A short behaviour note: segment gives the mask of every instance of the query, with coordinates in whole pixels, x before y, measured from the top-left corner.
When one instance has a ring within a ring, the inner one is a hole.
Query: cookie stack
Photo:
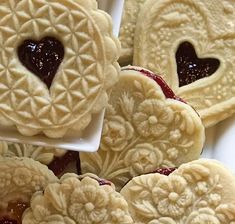
[[[185,0],[181,1],[167,0],[126,0],[124,10],[119,40],[113,36],[110,16],[98,9],[96,0],[21,0],[3,1],[0,5],[0,33],[1,37],[0,72],[0,125],[15,126],[21,134],[28,136],[43,134],[50,138],[62,137],[70,130],[81,132],[89,123],[93,114],[106,108],[100,145],[98,151],[93,153],[68,151],[52,148],[0,141],[0,224],[135,224],[202,224],[211,223],[220,224],[235,223],[235,198],[233,194],[235,187],[235,177],[224,165],[214,160],[200,159],[205,139],[205,127],[216,124],[234,112],[233,76],[234,40],[235,2],[224,0]],[[131,64],[120,69],[119,64]]]

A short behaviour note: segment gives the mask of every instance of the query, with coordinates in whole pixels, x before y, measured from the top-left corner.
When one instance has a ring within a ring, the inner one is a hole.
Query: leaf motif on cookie
[[[188,105],[181,99],[177,97],[162,79],[157,75],[149,71],[139,67],[128,66],[123,68],[120,76],[120,80],[113,90],[110,96],[109,105],[106,111],[103,128],[100,147],[96,153],[80,153],[82,173],[92,172],[105,179],[112,181],[119,190],[133,177],[145,173],[152,172],[158,168],[173,167],[177,167],[181,164],[188,161],[199,157],[204,141],[204,128],[198,114]]]
[[[122,188],[121,193],[128,202],[131,215],[136,223],[145,224],[157,224],[164,223],[171,224],[214,223],[218,224],[231,223],[235,222],[235,202],[234,198],[229,196],[235,190],[235,178],[228,169],[218,162],[214,160],[200,159],[182,165],[168,176],[162,175],[157,173],[142,175],[134,178]],[[146,191],[145,197],[140,196],[142,191]],[[197,171],[197,175],[195,176],[196,167],[200,167]],[[147,186],[146,183],[152,183]]]
[[[234,85],[235,81],[234,76],[235,72],[234,61],[235,61],[234,50],[235,32],[234,27],[235,15],[234,11],[235,7],[235,3],[231,1],[221,0],[210,0],[206,1],[196,0],[184,0],[179,2],[172,0],[167,1],[161,0],[158,1],[150,0],[143,5],[139,14],[139,18],[136,25],[136,31],[134,43],[134,65],[141,66],[160,74],[178,96],[182,98],[197,110],[201,117],[205,126],[212,126],[235,113],[235,90]]]

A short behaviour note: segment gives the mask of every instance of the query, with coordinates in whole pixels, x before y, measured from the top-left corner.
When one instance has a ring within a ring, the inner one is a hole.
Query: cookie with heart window
[[[17,157],[9,158],[5,157],[0,157],[0,224],[21,224],[21,218],[23,213],[29,206],[29,202],[33,194],[38,191],[42,190],[46,187],[48,183],[53,183],[58,181],[58,178],[44,165],[32,159],[28,158],[21,158]]]
[[[185,0],[181,1],[167,0],[148,0],[141,9],[136,26],[136,33],[134,43],[134,64],[144,67],[162,75],[164,79],[170,86],[174,90],[176,94],[184,99],[197,110],[201,117],[205,126],[212,126],[233,114],[235,111],[235,69],[234,64],[235,58],[234,54],[235,40],[235,3],[232,1],[222,0]]]
[[[31,136],[42,132],[49,137],[56,138],[64,136],[70,128],[80,132],[90,123],[92,114],[100,111],[106,106],[108,98],[107,92],[113,84],[117,81],[120,68],[117,62],[119,56],[120,46],[118,39],[113,36],[111,17],[106,13],[98,9],[96,0],[72,0],[62,1],[37,0],[7,1],[3,0],[0,6],[0,51],[0,121],[1,125],[15,125],[22,135]]]
[[[86,153],[80,152],[81,168],[81,173],[94,173],[100,177],[107,179],[114,183],[118,191],[133,177],[141,174],[150,172],[158,168],[171,167],[177,167],[183,163],[199,158],[204,142],[205,135],[203,126],[200,118],[193,108],[188,105],[171,90],[161,77],[148,70],[138,67],[128,66],[121,69],[119,81],[112,90],[109,101],[109,105],[106,110],[100,146],[98,151],[94,153]]]
[[[211,223],[215,224],[235,223],[235,200],[234,196],[235,186],[235,176],[223,164],[215,160],[204,159],[200,159],[182,165],[167,176],[158,173],[142,175],[134,178],[122,188],[121,193],[127,201],[129,206],[129,210],[135,222],[139,224],[199,224]]]

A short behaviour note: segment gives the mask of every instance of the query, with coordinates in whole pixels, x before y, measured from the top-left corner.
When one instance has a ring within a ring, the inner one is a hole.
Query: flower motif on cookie
[[[175,95],[162,79],[158,76],[144,69],[136,67],[127,67],[122,70],[119,83],[114,87],[110,96],[109,105],[106,111],[103,131],[99,150],[94,153],[80,153],[82,173],[92,172],[101,177],[110,180],[116,185],[117,189],[121,189],[124,184],[134,176],[141,174],[150,172],[160,167],[176,167],[189,160],[198,158],[200,154],[204,140],[204,129],[200,119],[194,110]],[[185,161],[185,154],[188,159]]]
[[[22,134],[29,136],[42,132],[49,137],[55,138],[62,137],[71,128],[81,131],[89,124],[92,114],[101,111],[107,103],[108,98],[107,91],[117,80],[120,68],[117,62],[120,49],[120,45],[117,39],[112,34],[112,23],[109,15],[99,10],[95,0],[61,1],[54,2],[47,0],[36,0],[8,1],[4,0],[0,7],[0,35],[1,39],[0,72],[0,116],[5,125],[15,125]]]
[[[185,0],[178,2],[171,0],[166,1],[164,0],[156,1],[152,0],[144,4],[139,15],[143,19],[139,19],[136,26],[136,32],[134,44],[134,65],[141,66],[161,74],[166,82],[174,89],[175,93],[184,99],[197,110],[206,126],[213,125],[231,115],[235,110],[235,104],[234,97],[235,93],[234,84],[234,49],[235,33],[234,29],[235,13],[235,4],[233,1],[219,0],[210,0],[206,1],[196,0]]]
[[[85,224],[98,223],[96,224],[107,223],[124,223],[129,224],[133,223],[132,219],[129,214],[127,203],[121,195],[115,191],[113,186],[107,185],[99,185],[99,182],[88,175],[81,178],[75,175],[66,174],[61,179],[60,183],[48,185],[45,190],[34,195],[31,201],[31,207],[25,213],[23,219],[23,223],[27,224],[52,223],[69,223],[73,224],[78,223]]]
[[[215,224],[231,223],[235,221],[235,200],[227,195],[232,191],[234,191],[235,179],[223,165],[213,160],[207,160],[197,160],[182,165],[168,176],[162,175],[157,173],[144,175],[134,178],[121,190],[121,194],[125,197],[129,204],[131,214],[133,215],[134,221],[138,223],[159,224],[175,224],[208,223],[217,223]]]

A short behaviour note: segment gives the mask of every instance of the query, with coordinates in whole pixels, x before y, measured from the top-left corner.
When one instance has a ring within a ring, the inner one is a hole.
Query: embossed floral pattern
[[[0,141],[0,156],[9,157],[16,157],[14,156],[21,157],[28,157],[47,165],[55,158],[53,157],[59,157],[63,156],[66,152],[66,150],[54,148],[38,146],[27,144],[14,143],[2,141],[1,143]]]
[[[43,189],[48,183],[58,181],[57,177],[44,165],[31,159],[23,157],[24,158],[13,157],[15,158],[5,157],[0,157],[0,208],[5,208],[10,201],[20,200],[23,199],[27,204],[32,196],[36,191]]]
[[[174,217],[176,217],[180,216],[184,213],[186,208],[193,202],[193,196],[191,190],[187,187],[187,183],[185,179],[181,177],[175,176],[169,176],[171,177],[160,180],[156,187],[154,187],[153,191],[153,195],[154,201],[156,204],[159,212],[163,215]]]
[[[140,104],[137,111],[138,111],[134,116],[134,122],[136,126],[139,133],[145,137],[146,137],[151,135],[155,137],[159,137],[161,135],[165,132],[166,132],[168,124],[173,121],[173,111],[162,102],[163,101],[157,100],[146,100]]]
[[[185,224],[205,224],[203,223],[212,224],[221,224],[221,223],[217,217],[216,217],[215,213],[212,209],[208,208],[202,208],[197,211],[193,211],[189,216],[186,221]]]
[[[101,143],[101,149],[104,150],[120,151],[124,149],[127,145],[129,140],[133,137],[134,131],[134,130],[130,122],[126,121],[120,116],[115,115],[117,116],[112,116],[107,120],[106,118],[104,121],[102,136],[103,141]]]
[[[159,167],[163,161],[163,155],[161,151],[156,147],[152,145],[147,143],[142,143],[144,144],[139,144],[134,148],[127,152],[125,159],[125,165],[130,168],[130,172],[132,176],[136,176],[140,174],[147,173],[152,171]]]
[[[102,178],[107,179],[114,183],[118,191],[134,176],[150,172],[158,168],[167,167],[177,167],[181,164],[199,157],[204,141],[204,128],[200,119],[193,109],[186,104],[173,99],[166,98],[163,91],[158,84],[143,74],[150,72],[143,69],[130,66],[122,71],[120,80],[111,93],[109,104],[106,110],[100,146],[98,151],[94,153],[80,153],[82,173],[94,173]]]
[[[113,186],[105,185],[99,185],[98,181],[90,177],[85,175],[80,179],[80,177],[74,174],[66,174],[61,179],[60,183],[51,184],[47,186],[44,192],[40,192],[32,198],[31,204],[31,208],[26,211],[23,218],[23,223],[28,224],[36,224],[47,223],[48,220],[53,220],[53,223],[60,223],[73,224],[77,223],[82,224],[91,224],[95,223],[100,224],[106,223],[119,224],[121,223],[126,224],[132,224],[133,221],[128,211],[128,205],[122,196],[114,190]],[[58,220],[54,220],[55,217]]]
[[[223,165],[213,160],[201,159],[182,165],[168,176],[165,176],[157,173],[153,174],[142,175],[134,178],[125,185],[121,191],[121,194],[127,199],[131,214],[137,223],[144,224],[146,223],[151,224],[223,224],[234,223],[235,219],[235,206],[233,195],[235,191],[235,179]]]

